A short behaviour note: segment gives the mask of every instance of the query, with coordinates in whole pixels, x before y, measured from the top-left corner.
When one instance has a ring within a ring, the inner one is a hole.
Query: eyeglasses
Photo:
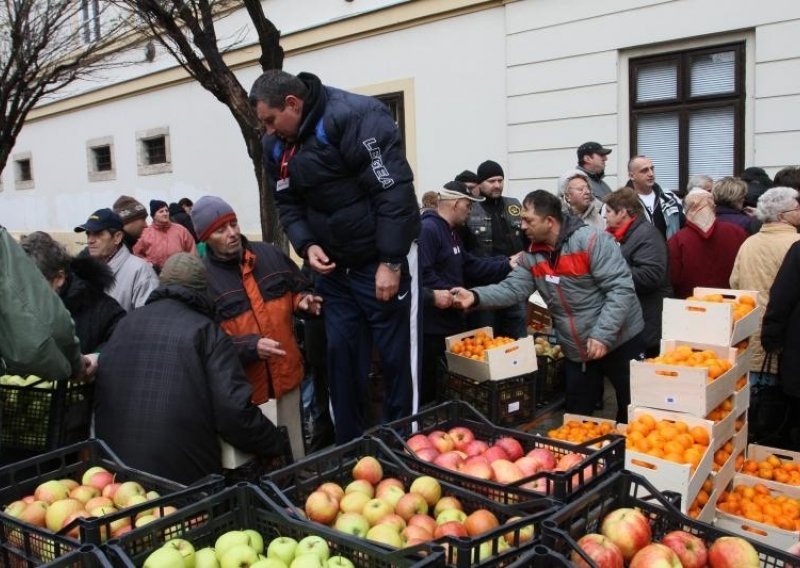
[[[797,206],[797,207],[787,210],[781,212],[781,214],[783,214],[791,212],[800,210],[800,205]]]

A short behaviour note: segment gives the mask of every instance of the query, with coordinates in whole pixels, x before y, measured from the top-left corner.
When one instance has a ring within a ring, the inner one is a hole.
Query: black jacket
[[[668,266],[668,253],[666,243],[657,228],[643,217],[637,217],[620,241],[621,252],[630,268],[637,296],[641,306],[644,323],[644,329],[641,335],[646,348],[658,346],[661,338],[663,299],[671,294]]]
[[[788,251],[770,289],[768,306],[762,322],[761,343],[766,352],[779,352],[780,378],[784,391],[791,396],[800,397],[800,335],[800,242],[795,242]]]
[[[411,169],[405,158],[399,131],[387,107],[376,99],[347,92],[322,85],[316,76],[301,72],[298,76],[309,87],[309,93],[304,102],[303,115],[296,143],[289,144],[274,136],[264,136],[262,143],[266,168],[274,189],[280,220],[295,250],[304,257],[309,245],[318,244],[340,267],[360,267],[374,261],[402,262],[419,233],[420,222]]]
[[[169,212],[170,220],[173,222],[181,225],[189,231],[196,243],[199,242],[190,215],[185,212],[181,206],[175,203],[169,204]]]
[[[191,483],[209,474],[222,472],[219,436],[243,451],[265,456],[282,454],[281,438],[277,429],[251,402],[251,388],[229,338],[212,319],[213,306],[205,295],[181,286],[173,285],[156,289],[143,307],[128,314],[120,323],[100,355],[96,388],[95,415],[96,435],[108,443],[124,462],[130,466],[182,483]]]
[[[117,301],[105,292],[114,282],[114,275],[106,264],[90,256],[73,258],[70,264],[65,283],[59,291],[59,295],[72,316],[80,343],[82,353],[94,353],[99,351],[104,343],[108,341],[116,325],[127,314]]]

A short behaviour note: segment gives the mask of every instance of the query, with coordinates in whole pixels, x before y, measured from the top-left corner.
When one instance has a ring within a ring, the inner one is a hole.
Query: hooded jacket
[[[500,308],[524,301],[537,289],[548,306],[566,357],[575,362],[587,361],[586,344],[589,337],[602,342],[611,351],[634,337],[642,331],[644,324],[631,273],[618,247],[611,236],[588,226],[574,216],[565,216],[554,248],[544,244],[531,244],[515,269],[500,283],[473,289],[479,308]]]
[[[502,280],[510,270],[508,257],[478,257],[464,250],[459,234],[436,211],[428,210],[423,213],[421,222],[422,226],[419,243],[419,255],[423,287],[430,290],[448,290],[454,287],[493,283]],[[424,308],[423,327],[425,334],[450,335],[466,330],[463,311],[452,308],[443,310],[426,304]]]
[[[103,344],[108,341],[116,325],[126,313],[116,300],[105,292],[114,284],[114,277],[109,267],[100,261],[90,256],[81,256],[71,260],[65,283],[59,291],[59,295],[72,316],[80,343],[82,353],[97,353]]]
[[[281,223],[296,251],[303,257],[311,244],[320,245],[333,262],[344,268],[357,268],[375,261],[401,263],[407,255],[412,242],[419,236],[420,222],[411,168],[405,158],[399,131],[387,107],[376,99],[325,86],[311,73],[301,73],[297,76],[309,88],[296,141],[290,144],[274,136],[265,135],[262,140],[265,166],[274,191]]]
[[[213,320],[213,305],[204,294],[182,286],[172,285],[159,288],[149,297],[147,305],[128,314],[121,322],[99,357],[95,396],[95,426],[97,436],[105,441],[128,466],[188,485],[209,474],[222,472],[219,436],[244,452],[265,456],[282,455],[282,438],[274,425],[250,402],[251,390],[230,339]]]

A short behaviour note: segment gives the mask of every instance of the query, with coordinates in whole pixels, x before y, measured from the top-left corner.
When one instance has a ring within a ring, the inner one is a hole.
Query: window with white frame
[[[33,170],[32,161],[32,156],[30,152],[26,152],[18,154],[13,157],[15,185],[15,189],[19,190],[32,189],[34,186]]]
[[[150,175],[168,173],[172,170],[169,129],[166,127],[161,127],[137,133],[137,149],[138,171],[138,175]]]
[[[112,137],[104,137],[87,141],[87,167],[88,179],[92,182],[107,181],[116,179],[116,167],[114,153],[114,145]]]
[[[95,42],[99,40],[101,36],[99,0],[81,0],[81,35],[83,42],[87,44]]]
[[[677,191],[685,187],[691,175],[708,175],[715,179],[742,171],[744,158],[743,124],[745,99],[744,78],[744,43],[736,43],[631,59],[629,63],[630,81],[630,115],[631,156],[645,155],[651,158],[656,168],[657,182],[662,188]]]

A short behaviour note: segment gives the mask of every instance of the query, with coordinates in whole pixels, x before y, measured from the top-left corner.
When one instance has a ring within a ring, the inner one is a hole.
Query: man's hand
[[[322,302],[323,300],[321,296],[310,294],[302,296],[298,304],[298,309],[307,313],[314,315],[319,315],[321,312]]]
[[[608,347],[600,341],[590,338],[587,341],[587,353],[589,360],[594,360],[599,359],[605,356],[608,352]]]
[[[286,351],[282,349],[280,342],[266,337],[263,337],[257,341],[257,353],[260,359],[266,359],[271,356],[277,355],[281,356],[286,355]]]
[[[393,271],[383,263],[379,263],[375,278],[376,288],[376,299],[383,301],[389,301],[398,293],[401,271]]]
[[[453,295],[447,290],[434,290],[434,303],[436,308],[441,309],[445,309],[450,308],[453,304]]]
[[[453,297],[453,307],[461,309],[469,309],[475,302],[475,295],[467,289],[459,287],[456,287],[450,290],[450,293]]]
[[[523,253],[522,251],[519,252],[509,257],[509,264],[512,270],[516,268],[518,265],[520,261],[521,257]]]
[[[323,250],[319,245],[314,244],[309,246],[306,252],[308,261],[312,269],[321,274],[328,274],[335,270],[336,264],[330,261],[330,260]]]

